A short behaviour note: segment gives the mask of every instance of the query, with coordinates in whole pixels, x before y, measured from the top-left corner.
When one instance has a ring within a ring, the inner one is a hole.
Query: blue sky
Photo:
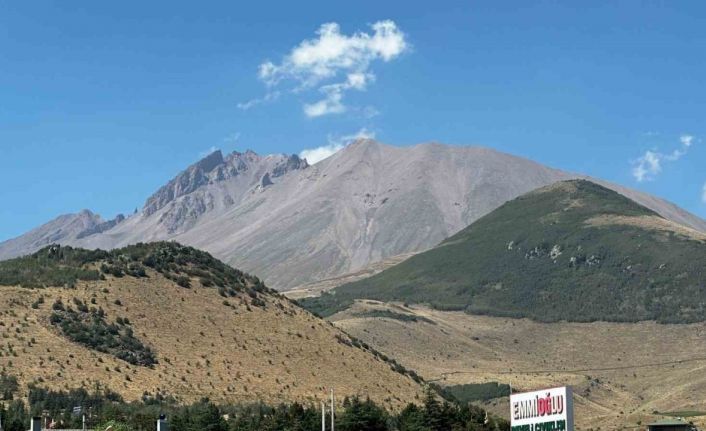
[[[481,145],[523,156],[551,166],[597,176],[662,196],[705,218],[706,96],[706,2],[540,2],[436,2],[372,2],[199,2],[0,2],[0,240],[16,236],[60,214],[89,208],[107,217],[139,207],[154,190],[209,149],[296,153],[335,142],[362,130],[389,144],[406,145],[433,140],[447,143]],[[343,52],[327,58],[332,39]],[[263,64],[270,64],[269,73],[261,73]]]

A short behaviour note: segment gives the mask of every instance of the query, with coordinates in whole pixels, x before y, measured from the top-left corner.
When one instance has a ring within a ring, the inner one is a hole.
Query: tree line
[[[186,405],[180,404],[170,397],[145,395],[141,402],[125,402],[118,394],[108,391],[89,393],[83,389],[68,391],[54,391],[33,387],[30,391],[27,405],[24,400],[15,399],[6,404],[0,403],[0,413],[3,431],[25,431],[32,416],[39,416],[46,412],[61,428],[81,428],[83,414],[87,414],[90,429],[103,431],[110,425],[113,431],[150,431],[156,429],[156,421],[160,414],[166,414],[172,431],[319,431],[321,424],[321,411],[319,406],[296,403],[273,406],[261,403],[219,405],[207,399]],[[346,398],[336,413],[336,429],[342,431],[509,431],[509,422],[488,415],[479,407],[440,400],[430,389],[421,405],[410,404],[399,412],[390,412],[369,399]],[[82,407],[79,413],[74,412],[74,407]]]

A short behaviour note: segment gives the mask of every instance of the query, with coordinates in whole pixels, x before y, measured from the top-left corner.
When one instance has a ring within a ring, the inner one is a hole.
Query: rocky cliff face
[[[144,214],[148,216],[154,213],[176,198],[183,196],[195,191],[200,187],[207,184],[211,180],[223,174],[222,169],[215,173],[212,172],[218,167],[224,164],[222,153],[219,149],[186,169],[148,198],[143,210]],[[237,176],[237,167],[235,173]]]
[[[207,250],[228,263],[264,278],[269,285],[282,289],[355,271],[391,256],[426,250],[508,201],[531,190],[562,180],[583,177],[543,166],[528,160],[484,148],[452,146],[433,143],[404,147],[394,147],[370,140],[359,140],[325,160],[311,166],[297,156],[277,155],[261,156],[249,151],[224,156],[217,151],[183,171],[148,199],[142,211],[107,230],[80,238],[58,238],[59,242],[91,248],[111,248],[138,242],[172,239]],[[654,210],[666,218],[706,232],[706,222],[661,199],[615,185],[601,183]],[[0,256],[6,257],[31,252],[38,248],[33,243],[20,241],[24,247],[0,245]]]
[[[260,189],[275,184],[273,180],[295,170],[305,169],[308,165],[306,161],[295,155],[273,155],[262,157],[250,150],[243,153],[234,152],[224,157],[219,149],[189,167],[147,199],[142,212],[143,217],[147,218],[160,211],[159,223],[163,225],[168,235],[172,235],[184,232],[194,226],[202,215],[230,207],[240,200],[244,191],[253,187],[255,180],[259,179]],[[229,187],[237,183],[237,188]]]
[[[229,180],[257,167],[264,162],[264,158],[249,150],[244,153],[234,152],[224,158],[221,151],[217,150],[186,169],[148,198],[143,209],[144,216],[150,216],[176,199],[194,192],[204,186],[215,183]],[[268,179],[279,177],[293,170],[303,169],[308,166],[306,162],[295,155],[288,156],[277,155],[268,157],[276,159],[266,174]],[[202,200],[195,200],[191,203],[200,213],[214,206]]]

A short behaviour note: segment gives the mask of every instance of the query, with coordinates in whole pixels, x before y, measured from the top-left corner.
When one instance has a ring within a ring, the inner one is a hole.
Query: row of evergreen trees
[[[110,425],[113,431],[153,431],[159,414],[166,413],[172,431],[319,431],[321,424],[321,411],[315,407],[296,403],[287,405],[271,406],[260,404],[217,405],[205,399],[190,405],[179,405],[172,400],[148,398],[141,402],[126,403],[114,393],[103,393],[89,394],[83,389],[69,392],[55,392],[31,388],[29,399],[31,409],[21,400],[14,400],[6,406],[0,403],[3,431],[26,431],[31,417],[47,412],[62,427],[81,428],[82,416],[73,414],[73,406],[82,406],[82,413],[90,413],[89,422],[91,429],[104,430]],[[410,404],[399,413],[391,413],[368,399],[351,398],[345,400],[342,408],[337,411],[336,430],[344,431],[509,431],[509,424],[504,420],[486,416],[485,411],[478,407],[440,401],[434,393],[429,391],[422,406]]]

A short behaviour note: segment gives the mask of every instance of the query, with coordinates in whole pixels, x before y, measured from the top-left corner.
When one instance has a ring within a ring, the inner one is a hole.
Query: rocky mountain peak
[[[82,223],[86,225],[91,225],[102,221],[100,216],[87,209],[84,209],[73,215],[78,223]]]
[[[225,162],[221,150],[216,150],[211,153],[190,167],[191,168],[199,169],[205,172],[209,172],[218,166]]]
[[[296,155],[289,156],[282,154],[264,157],[249,149],[244,152],[233,151],[224,158],[220,150],[215,151],[187,168],[166,184],[148,199],[143,209],[143,214],[148,217],[179,197],[187,195],[206,185],[224,181],[237,177],[248,171],[266,170],[270,178],[276,178],[294,170],[307,168],[308,164]]]
[[[289,156],[285,156],[285,160],[273,168],[272,173],[272,177],[279,177],[289,172],[296,170],[304,169],[308,167],[308,163],[306,159],[302,159],[295,154]]]
[[[208,175],[218,167],[224,164],[223,156],[220,150],[216,150],[202,159],[188,167],[156,192],[148,198],[142,211],[147,217],[157,211],[176,198],[185,195],[194,191],[201,186],[208,183],[209,179]]]

